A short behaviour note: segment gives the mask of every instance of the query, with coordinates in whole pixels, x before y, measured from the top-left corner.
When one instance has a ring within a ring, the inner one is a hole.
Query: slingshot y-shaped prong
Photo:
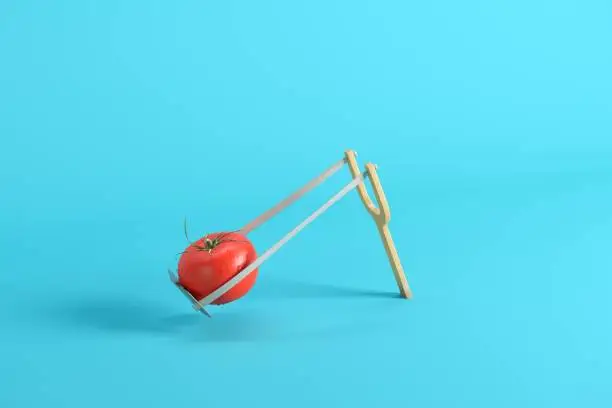
[[[340,169],[343,165],[348,163],[353,179],[329,200],[244,269],[214,291],[202,299],[197,300],[182,287],[173,273],[169,271],[171,280],[177,287],[191,302],[195,309],[211,317],[205,308],[232,288],[257,268],[300,231],[350,191],[357,188],[361,199],[367,210],[372,216],[377,226],[400,292],[404,298],[411,298],[412,295],[389,230],[390,212],[388,203],[377,174],[377,168],[374,164],[368,163],[364,171],[360,172],[356,159],[356,152],[347,150],[343,159],[312,180],[303,187],[260,216],[240,230],[245,235],[253,230],[304,195]],[[366,177],[370,178],[374,193],[379,206],[375,207],[368,195],[364,182]]]
[[[398,288],[402,296],[408,299],[412,297],[412,293],[408,283],[402,266],[388,225],[391,216],[389,205],[377,173],[377,166],[369,162],[365,167],[370,179],[374,194],[379,207],[375,207],[370,198],[364,184],[358,184],[357,189],[362,202],[375,221],[387,255],[395,277]],[[353,177],[357,177],[360,173],[358,165],[356,161],[356,152],[349,150],[344,153]]]

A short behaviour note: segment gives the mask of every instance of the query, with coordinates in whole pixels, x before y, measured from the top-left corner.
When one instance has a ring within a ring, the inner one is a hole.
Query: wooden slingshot
[[[343,197],[350,191],[356,188],[364,205],[374,220],[381,238],[400,293],[403,298],[410,299],[412,295],[388,226],[390,219],[390,209],[377,172],[377,166],[371,163],[367,163],[363,172],[360,171],[356,159],[357,153],[351,150],[347,150],[343,159],[333,165],[306,185],[248,224],[239,231],[246,235],[300,198],[335,173],[347,163],[353,180],[344,187],[322,206],[314,212],[280,240],[262,254],[254,261],[221,286],[202,299],[196,299],[178,282],[178,278],[172,271],[168,271],[172,282],[190,301],[195,309],[211,317],[205,308],[232,288],[248,275],[262,264],[281,247],[315,219]],[[378,206],[375,206],[369,196],[364,183],[369,177]]]

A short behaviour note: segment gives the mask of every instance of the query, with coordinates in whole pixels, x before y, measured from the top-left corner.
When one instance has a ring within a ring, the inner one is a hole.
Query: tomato
[[[244,235],[237,232],[222,232],[209,234],[202,238],[190,244],[181,255],[178,266],[178,274],[179,282],[195,299],[200,300],[214,291],[255,260],[257,256],[254,246]],[[212,303],[216,305],[228,303],[243,297],[254,285],[259,271],[255,269],[230,290]]]

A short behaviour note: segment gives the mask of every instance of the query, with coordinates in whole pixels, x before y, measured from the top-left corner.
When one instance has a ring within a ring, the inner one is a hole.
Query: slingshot
[[[347,164],[351,173],[353,180],[345,186],[336,194],[245,268],[204,298],[196,299],[178,282],[178,278],[172,271],[168,271],[172,282],[187,298],[193,305],[194,309],[210,317],[205,308],[232,288],[262,264],[292,238],[349,192],[356,188],[365,207],[374,220],[381,238],[399,290],[402,297],[409,299],[412,295],[388,226],[390,219],[390,209],[377,173],[377,166],[371,163],[366,164],[364,172],[360,172],[356,159],[357,153],[351,150],[347,150],[343,159],[337,162],[307,184],[255,219],[240,230],[242,234],[246,235],[264,223],[320,184]],[[369,178],[378,204],[378,208],[372,203],[364,183],[366,178]]]

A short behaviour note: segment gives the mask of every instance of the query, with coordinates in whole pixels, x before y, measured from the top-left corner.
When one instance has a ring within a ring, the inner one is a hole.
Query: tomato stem
[[[211,254],[213,250],[221,244],[225,242],[247,242],[249,241],[244,241],[229,239],[225,239],[229,234],[238,232],[239,230],[228,232],[219,233],[217,236],[212,239],[208,238],[210,234],[206,233],[203,239],[204,245],[198,245],[197,243],[193,243],[188,236],[187,219],[185,216],[184,223],[184,231],[185,237],[191,246],[195,248],[200,251],[205,251]],[[186,250],[178,254],[180,255],[185,254]]]

